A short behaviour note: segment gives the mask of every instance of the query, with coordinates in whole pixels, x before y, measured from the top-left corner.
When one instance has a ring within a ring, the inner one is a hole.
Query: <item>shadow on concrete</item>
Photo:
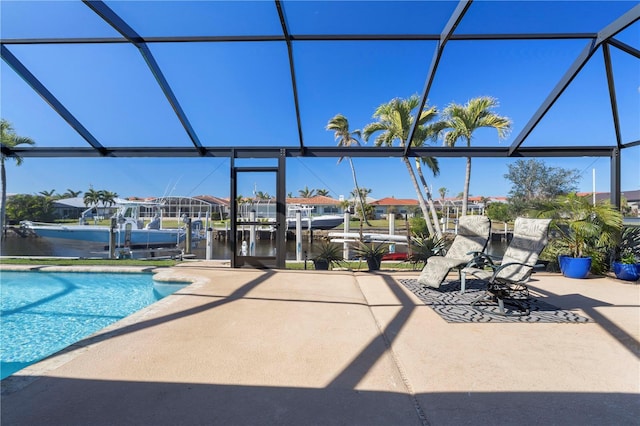
[[[555,304],[563,309],[571,310],[580,309],[605,331],[615,339],[637,358],[640,358],[640,342],[631,335],[608,318],[596,308],[608,307],[613,308],[632,308],[636,309],[640,308],[639,304],[619,305],[615,305],[585,296],[580,294],[575,294],[559,295],[536,287],[535,291],[549,298]]]
[[[4,397],[1,418],[2,424],[15,426],[44,424],[51,425],[226,425],[365,425],[369,426],[384,425],[535,425],[546,424],[569,425],[635,425],[640,415],[637,394],[558,392],[425,393],[417,395],[425,409],[429,422],[419,419],[404,393],[362,391],[335,386],[323,389],[288,387],[209,385],[190,383],[161,383],[85,380],[49,377],[44,377],[30,387],[29,392],[34,397],[33,404],[13,403],[11,396]]]
[[[398,392],[359,390],[358,385],[379,360],[389,352],[395,338],[405,326],[413,311],[418,307],[391,276],[379,275],[398,301],[397,305],[368,305],[370,309],[380,306],[400,306],[399,310],[386,325],[377,324],[381,331],[353,359],[349,365],[336,372],[335,379],[323,388],[283,387],[240,385],[92,380],[42,376],[18,392],[3,394],[1,424],[14,425],[236,425],[447,425],[538,425],[542,424],[619,425],[636,424],[640,414],[640,402],[637,394],[591,392],[490,392],[412,393],[411,388],[398,385]],[[229,295],[194,308],[143,321],[92,337],[86,345],[186,317],[242,299],[253,289],[273,276],[275,272],[267,270]],[[554,302],[578,306],[592,317],[600,315],[594,308],[604,303],[578,295],[554,296]],[[626,333],[604,318],[599,323],[614,336]],[[328,301],[310,301],[314,303],[345,303]]]
[[[140,321],[117,329],[95,334],[78,342],[66,350],[72,350],[76,347],[81,346],[86,346],[104,341],[111,338],[128,334],[193,315],[242,299],[245,295],[275,274],[275,272],[267,270],[259,277],[250,281],[239,288],[229,295],[221,299],[192,308],[147,320]],[[56,356],[57,354],[51,355]]]

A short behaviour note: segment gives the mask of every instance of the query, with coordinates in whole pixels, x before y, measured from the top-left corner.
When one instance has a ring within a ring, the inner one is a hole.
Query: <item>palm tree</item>
[[[313,189],[309,189],[308,186],[305,186],[305,188],[298,191],[301,198],[310,198],[314,196],[315,194],[315,190]]]
[[[68,198],[74,198],[79,196],[83,191],[75,191],[71,189],[67,189],[65,193],[61,195],[63,196],[61,197]]]
[[[99,190],[100,196],[100,201],[102,202],[103,206],[107,206],[111,207],[112,205],[116,203],[116,199],[118,198],[118,194],[117,193],[104,190],[100,191]]]
[[[89,207],[92,206],[98,207],[97,206],[100,201],[100,191],[98,191],[94,190],[92,186],[90,186],[89,190],[86,191],[84,196],[83,199],[85,206]]]
[[[490,97],[480,97],[469,100],[464,106],[454,103],[447,106],[443,112],[444,118],[436,126],[439,131],[443,133],[444,144],[450,147],[454,147],[457,141],[462,140],[466,141],[467,147],[470,147],[473,133],[478,129],[484,127],[491,127],[497,130],[499,139],[504,139],[508,134],[511,128],[511,121],[508,117],[504,117],[492,112],[492,109],[498,106],[497,100]],[[466,215],[469,193],[469,188],[471,173],[471,158],[467,156],[466,163],[465,181],[462,202],[462,215]]]
[[[385,104],[380,105],[376,110],[373,116],[377,121],[366,126],[363,131],[364,140],[368,140],[374,133],[380,132],[375,140],[375,146],[392,146],[397,139],[400,146],[406,146],[408,135],[415,119],[411,112],[420,105],[420,99],[416,94],[407,99],[396,98]],[[411,163],[407,157],[402,157],[414,187],[430,235],[435,235],[434,224],[437,230],[437,234],[441,235],[436,213],[429,188],[422,174],[421,179],[425,182],[424,187],[429,205],[429,210],[426,203]],[[437,111],[434,106],[419,113],[418,123],[413,142],[418,146],[424,143],[427,138],[434,134],[438,130],[425,124],[435,118]],[[423,162],[430,167],[435,163],[429,160],[416,159],[416,163]],[[429,218],[429,211],[433,219],[434,225]]]
[[[35,143],[31,138],[20,136],[16,134],[10,122],[4,119],[0,119],[0,141],[3,147],[11,149],[23,144],[34,145]],[[4,239],[5,235],[6,196],[6,180],[5,159],[6,155],[2,152],[0,152],[0,168],[1,190],[0,219],[0,239]],[[12,157],[18,167],[21,165],[23,161],[22,157],[14,154]]]
[[[442,187],[438,189],[441,199],[441,203],[444,208],[445,199],[448,192],[448,190],[446,187]]]
[[[351,191],[350,195],[354,200],[361,199],[366,201],[366,198],[371,194],[373,190],[369,188],[366,188],[363,187],[359,188],[355,188]]]
[[[49,191],[44,190],[37,193],[43,197],[43,212],[46,214],[50,213],[49,212],[49,208],[51,207],[52,201],[55,197],[56,199],[55,189],[53,189]]]
[[[353,145],[360,146],[361,130],[354,130],[352,133],[349,129],[349,123],[347,118],[341,114],[338,114],[331,119],[330,119],[325,129],[329,131],[334,131],[334,136],[339,147],[350,147]],[[348,159],[352,172],[352,176],[358,197],[363,219],[369,227],[370,225],[366,217],[364,204],[357,181],[355,168],[352,160],[350,157],[346,157]],[[337,164],[339,164],[345,157],[339,157]]]
[[[346,199],[343,199],[339,204],[339,206],[344,210],[342,211],[346,211],[351,208],[351,204],[350,200]]]
[[[330,192],[329,190],[325,189],[316,189],[316,194],[320,196],[329,196]]]
[[[55,189],[53,189],[49,191],[43,190],[45,191],[40,191],[39,194],[46,198],[54,198],[55,192],[56,192]]]
[[[442,238],[442,233],[440,227],[436,209],[432,198],[431,191],[422,171],[421,163],[427,165],[435,177],[439,175],[439,165],[436,157],[416,157],[415,159],[416,169],[421,182],[427,196],[427,200],[434,224],[435,231],[438,237]],[[422,142],[415,144],[418,146],[422,145]]]
[[[271,196],[266,192],[261,191],[257,191],[255,195],[258,200],[267,200],[271,199]]]

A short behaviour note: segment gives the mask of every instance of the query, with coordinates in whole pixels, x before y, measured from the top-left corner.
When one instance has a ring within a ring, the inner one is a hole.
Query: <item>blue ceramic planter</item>
[[[589,273],[592,261],[591,257],[576,258],[568,256],[559,256],[559,263],[560,269],[564,276],[569,278],[573,278],[580,279],[586,278]]]
[[[626,264],[618,262],[613,262],[613,271],[618,279],[629,281],[637,281],[640,277],[640,264]]]

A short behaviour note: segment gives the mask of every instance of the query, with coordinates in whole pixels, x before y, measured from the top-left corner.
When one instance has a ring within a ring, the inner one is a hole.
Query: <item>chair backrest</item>
[[[491,221],[485,216],[460,216],[458,224],[458,232],[451,246],[444,257],[450,258],[471,260],[474,256],[467,253],[471,252],[483,252],[489,240],[491,228]]]
[[[526,279],[530,274],[538,259],[539,255],[546,245],[548,241],[548,231],[551,219],[540,219],[516,218],[514,225],[514,229],[513,236],[502,259],[502,264],[514,262],[525,264],[527,266],[517,265],[508,266],[498,273],[498,277],[517,282]]]

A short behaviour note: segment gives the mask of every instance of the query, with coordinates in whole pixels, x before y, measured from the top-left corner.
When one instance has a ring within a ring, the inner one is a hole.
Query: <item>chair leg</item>
[[[465,292],[466,288],[466,274],[463,270],[462,272],[461,270],[460,275],[461,289],[460,294],[462,294]]]

